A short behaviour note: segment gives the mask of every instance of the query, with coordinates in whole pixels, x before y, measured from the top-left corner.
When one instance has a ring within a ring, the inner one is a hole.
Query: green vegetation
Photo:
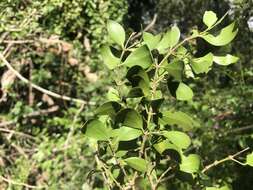
[[[253,165],[252,144],[253,100],[253,73],[252,60],[253,42],[252,33],[247,23],[252,15],[253,0],[199,0],[195,1],[187,0],[142,0],[138,1],[110,0],[101,1],[97,0],[2,0],[0,4],[0,69],[1,75],[0,112],[0,189],[18,190],[25,189],[98,189],[153,189],[162,189],[190,190],[194,189],[217,190],[248,190],[252,189]]]

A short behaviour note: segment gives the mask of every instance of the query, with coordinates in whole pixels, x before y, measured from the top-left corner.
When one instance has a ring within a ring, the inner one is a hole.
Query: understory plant
[[[96,109],[94,118],[86,122],[84,129],[85,136],[90,139],[90,146],[94,151],[97,167],[89,174],[101,176],[105,189],[120,189],[124,190],[131,189],[168,189],[170,181],[186,181],[193,189],[222,190],[230,189],[229,185],[217,182],[217,186],[213,186],[206,174],[209,169],[226,161],[233,161],[239,164],[253,166],[253,154],[248,154],[245,161],[239,161],[236,157],[250,149],[248,148],[217,161],[210,161],[210,165],[204,166],[192,143],[194,136],[194,130],[203,126],[196,118],[175,108],[175,101],[192,101],[194,94],[190,84],[197,78],[201,77],[209,72],[215,64],[222,67],[238,62],[238,57],[229,54],[223,55],[216,55],[210,52],[200,57],[195,57],[191,47],[197,44],[196,38],[201,39],[214,46],[225,46],[233,40],[238,32],[235,22],[231,23],[214,34],[224,19],[226,15],[219,19],[213,11],[205,11],[202,22],[207,26],[204,31],[193,30],[189,37],[182,37],[179,28],[175,25],[164,33],[154,35],[145,31],[138,33],[132,33],[126,40],[126,33],[122,26],[114,21],[108,21],[107,26],[108,34],[111,41],[107,46],[102,47],[101,54],[105,64],[114,74],[114,88],[110,88],[106,96],[108,101]]]

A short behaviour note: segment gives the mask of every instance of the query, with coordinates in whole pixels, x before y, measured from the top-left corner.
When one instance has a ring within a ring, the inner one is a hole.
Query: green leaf
[[[181,81],[182,79],[182,77],[184,66],[183,62],[178,60],[174,60],[174,61],[166,65],[165,68],[169,75],[170,75],[177,81]]]
[[[102,105],[98,108],[96,109],[95,113],[99,115],[107,115],[112,116],[116,115],[116,113],[121,109],[121,105],[118,102],[112,101],[108,102],[107,102]]]
[[[191,140],[189,136],[185,133],[178,131],[164,131],[162,132],[163,136],[164,136],[172,143],[181,149],[185,149],[189,147],[191,143]]]
[[[208,73],[209,69],[210,70],[213,63],[213,55],[212,53],[208,53],[208,54],[202,57],[197,58],[193,59],[192,60],[191,65],[193,69],[196,74],[204,73]]]
[[[107,99],[110,101],[116,101],[116,102],[121,100],[120,97],[119,93],[116,89],[112,88],[110,88],[106,95]]]
[[[116,116],[116,121],[117,123],[121,123],[125,126],[133,128],[142,129],[143,125],[143,121],[141,116],[138,112],[133,109],[127,108],[128,109],[124,109],[119,112]]]
[[[127,95],[127,98],[136,98],[145,96],[143,90],[139,87],[133,87],[133,89],[132,87]]]
[[[215,24],[218,19],[216,15],[213,11],[205,11],[203,18],[203,21],[208,28],[209,28]]]
[[[92,121],[88,121],[85,125],[85,136],[86,136],[93,139],[97,140],[106,141],[104,140],[109,140],[110,136],[110,131],[105,125],[105,124],[98,120],[90,120]]]
[[[178,42],[180,38],[180,31],[178,27],[177,26],[173,26],[170,30],[166,32],[162,39],[157,46],[158,51],[163,54],[164,53],[166,53],[166,49],[174,47]]]
[[[107,28],[109,35],[109,37],[116,43],[122,46],[122,47],[124,46],[125,38],[125,31],[123,27],[118,23],[114,21],[110,20],[110,22],[109,20],[107,24]]]
[[[118,138],[119,141],[129,141],[137,138],[142,135],[142,131],[141,130],[128,127],[124,127],[124,126],[118,129],[114,129],[112,132],[112,137],[114,137]]]
[[[213,61],[214,59],[214,62],[220,65],[226,66],[237,62],[239,59],[238,57],[230,55],[230,54],[225,55],[227,56],[214,56]]]
[[[146,81],[145,82],[149,83],[150,81],[148,75],[142,67],[138,66],[133,66],[135,67],[131,67],[128,71],[126,77],[132,84],[135,83],[135,80],[137,76],[142,78]]]
[[[209,34],[202,36],[201,37],[207,41],[209,43],[216,46],[222,46],[226,45],[232,41],[235,37],[238,31],[238,29],[235,29],[234,31],[235,24],[234,22],[222,29],[219,35],[215,36],[211,34]]]
[[[207,187],[206,190],[229,190],[231,189],[227,186],[224,186],[219,188],[215,187]]]
[[[176,98],[179,100],[191,100],[193,96],[193,93],[190,87],[185,84],[181,82],[180,83],[176,91]]]
[[[198,171],[199,169],[200,163],[200,159],[198,155],[196,154],[191,154],[188,156],[182,156],[182,161],[180,165],[180,170],[187,173],[193,173]]]
[[[253,151],[252,153],[247,155],[246,160],[246,164],[253,167]]]
[[[152,56],[149,49],[147,45],[143,45],[132,52],[127,58],[124,63],[125,65],[129,67],[134,67],[132,66],[138,65],[142,67],[144,69],[146,69],[152,64],[153,60]]]
[[[148,165],[147,161],[141,158],[137,157],[132,157],[128,158],[124,160],[127,164],[128,165],[132,168],[138,171],[142,172],[146,172],[148,167]]]
[[[132,86],[135,87],[131,89],[130,92],[133,95],[137,95],[139,94],[138,90],[139,91],[137,88],[141,89],[141,90],[143,94],[143,95],[148,96],[150,93],[150,88],[149,83],[146,82],[143,78],[139,76],[136,76],[131,79],[133,79],[131,83],[132,83]]]
[[[152,50],[155,49],[158,44],[159,43],[161,39],[161,35],[160,34],[156,35],[150,34],[152,33],[144,32],[143,34],[143,38],[144,42],[148,47],[151,51]]]
[[[168,140],[164,140],[160,142],[153,145],[154,148],[161,154],[166,150],[174,150],[176,151],[181,155],[182,152],[181,151],[177,146],[173,144]]]
[[[120,59],[114,56],[111,51],[109,46],[103,46],[101,49],[101,55],[104,62],[107,67],[112,70],[113,69],[120,63]]]
[[[148,96],[150,93],[150,83],[149,78],[147,74],[143,68],[139,66],[133,66],[135,67],[131,67],[128,71],[126,77],[131,83],[132,87],[135,87],[131,89],[128,95],[130,95],[127,97],[135,97]]]
[[[162,112],[162,118],[159,119],[159,123],[163,125],[176,125],[180,128],[181,128],[186,131],[192,130],[192,129],[196,127],[200,127],[200,124],[194,119],[187,114],[183,112],[179,111],[164,111],[166,112]]]

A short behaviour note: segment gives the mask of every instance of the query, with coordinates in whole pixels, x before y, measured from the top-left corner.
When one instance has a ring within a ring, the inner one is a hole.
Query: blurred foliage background
[[[0,113],[0,177],[0,189],[20,190],[30,188],[23,185],[44,186],[49,190],[64,189],[103,189],[103,180],[94,174],[94,166],[93,151],[90,147],[91,142],[83,136],[81,129],[84,122],[94,115],[93,111],[96,106],[102,103],[111,84],[113,77],[104,66],[101,61],[99,47],[107,42],[105,27],[107,20],[111,19],[123,24],[129,31],[140,31],[146,26],[153,22],[150,32],[157,33],[165,30],[176,23],[185,36],[189,35],[192,28],[203,29],[202,16],[205,10],[213,10],[220,17],[229,11],[225,24],[235,19],[239,28],[238,36],[231,45],[217,49],[200,40],[196,48],[191,51],[200,56],[211,51],[218,53],[230,52],[240,57],[240,63],[227,67],[214,69],[205,77],[198,80],[194,87],[196,93],[193,101],[186,103],[174,103],[177,108],[191,113],[201,120],[203,126],[193,133],[194,141],[193,148],[198,150],[204,161],[204,165],[239,151],[246,146],[253,147],[253,33],[248,23],[253,14],[253,0],[157,0],[57,0],[1,0],[0,5],[0,50],[14,67],[24,76],[34,83],[58,94],[77,98],[87,101],[85,105],[53,98],[34,89],[17,78],[0,62],[1,86]],[[232,185],[234,190],[252,190],[253,172],[251,168],[238,166],[234,163],[226,163],[210,171],[214,184],[221,183],[227,183]],[[188,185],[176,179],[168,183],[168,189],[192,189]]]

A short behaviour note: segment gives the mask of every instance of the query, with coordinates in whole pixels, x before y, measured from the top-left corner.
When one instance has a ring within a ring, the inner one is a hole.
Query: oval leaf
[[[246,160],[246,164],[253,167],[253,151],[252,153],[247,155]]]
[[[181,81],[182,79],[182,77],[184,66],[183,62],[178,60],[174,60],[174,61],[166,65],[165,68],[169,75],[170,75],[177,81]]]
[[[132,83],[132,86],[134,82],[135,84],[135,80],[136,76],[138,76],[142,78],[147,82],[145,83],[149,83],[150,81],[148,75],[142,67],[138,66],[133,66],[135,67],[131,67],[127,72],[126,78]]]
[[[96,109],[95,113],[99,115],[107,115],[111,116],[116,115],[116,113],[121,109],[121,105],[118,102],[112,101],[108,102],[107,102],[102,105],[98,108]]]
[[[131,88],[127,95],[127,98],[136,98],[145,96],[143,90],[139,87],[135,87]]]
[[[119,93],[116,89],[112,88],[110,88],[106,95],[107,99],[110,101],[116,101],[116,102],[121,100]]]
[[[138,157],[131,157],[129,158],[128,158],[124,160],[127,164],[128,165],[132,168],[138,171],[142,172],[146,172],[148,167],[148,162],[147,164],[146,160],[143,159]]]
[[[196,154],[191,154],[188,156],[182,156],[182,161],[180,165],[180,170],[187,173],[193,173],[198,171],[199,169],[200,163],[200,159],[198,155]]]
[[[110,37],[114,42],[122,46],[122,47],[124,46],[125,38],[125,31],[123,27],[118,23],[114,21],[110,21],[112,20],[108,21],[107,25],[107,29]]]
[[[104,141],[109,139],[110,137],[109,129],[100,121],[98,120],[90,120],[92,121],[88,121],[85,125],[85,136],[86,136],[93,139],[98,140],[102,140]]]
[[[219,35],[215,36],[211,34],[208,34],[204,36],[200,36],[209,43],[216,46],[222,46],[226,45],[232,41],[235,37],[238,31],[238,29],[235,29],[234,31],[235,24],[234,22],[232,23],[226,27],[222,29]]]
[[[158,44],[159,43],[161,39],[161,35],[160,34],[156,35],[150,34],[152,33],[144,32],[143,34],[143,38],[144,42],[148,47],[151,51],[152,50],[155,49]]]
[[[121,110],[116,116],[116,121],[117,123],[121,123],[125,126],[133,128],[141,129],[143,125],[143,121],[141,116],[138,112],[133,109],[127,108],[128,109]]]
[[[213,11],[205,11],[203,18],[203,21],[208,28],[214,25],[218,19],[216,15]]]
[[[187,134],[179,131],[166,131],[162,132],[165,137],[172,143],[181,149],[185,149],[189,147],[191,143],[191,139],[190,138]]]
[[[159,119],[159,123],[163,125],[176,125],[180,128],[181,128],[186,131],[188,131],[196,127],[200,127],[200,124],[194,119],[187,114],[183,112],[179,111],[178,112],[172,111],[164,111],[166,112],[162,112],[162,118]]]
[[[158,51],[163,54],[164,53],[166,53],[166,49],[174,47],[178,42],[180,38],[180,31],[178,27],[177,26],[173,26],[168,32],[166,32],[159,44],[157,46]]]
[[[128,127],[124,127],[124,126],[118,129],[114,129],[112,132],[112,137],[116,137],[119,141],[129,141],[137,138],[142,135],[142,131],[141,130]]]
[[[192,60],[191,65],[193,69],[196,74],[204,73],[208,73],[209,69],[210,70],[213,63],[213,55],[212,53],[208,53],[208,54],[202,57],[196,58]]]
[[[185,84],[181,82],[180,83],[176,91],[176,98],[179,100],[191,100],[193,96],[193,93],[190,87]]]
[[[154,148],[161,154],[166,150],[171,149],[169,150],[173,150],[177,151],[181,156],[182,151],[175,145],[173,144],[168,140],[164,140],[158,143],[153,145]]]
[[[129,66],[127,67],[132,67],[136,65],[138,65],[142,67],[143,69],[147,69],[152,63],[153,59],[152,58],[152,54],[151,56],[150,50],[149,50],[147,45],[143,45],[132,52],[127,58],[124,63],[124,65]]]
[[[105,64],[109,69],[113,69],[120,63],[120,59],[114,56],[111,51],[109,46],[103,46],[101,49],[101,55],[103,60]]]
[[[231,189],[227,186],[224,186],[219,188],[215,187],[207,187],[206,190],[229,190]]]
[[[230,55],[230,54],[225,55],[227,56],[214,56],[214,62],[220,65],[226,66],[237,62],[239,59],[238,57]]]

